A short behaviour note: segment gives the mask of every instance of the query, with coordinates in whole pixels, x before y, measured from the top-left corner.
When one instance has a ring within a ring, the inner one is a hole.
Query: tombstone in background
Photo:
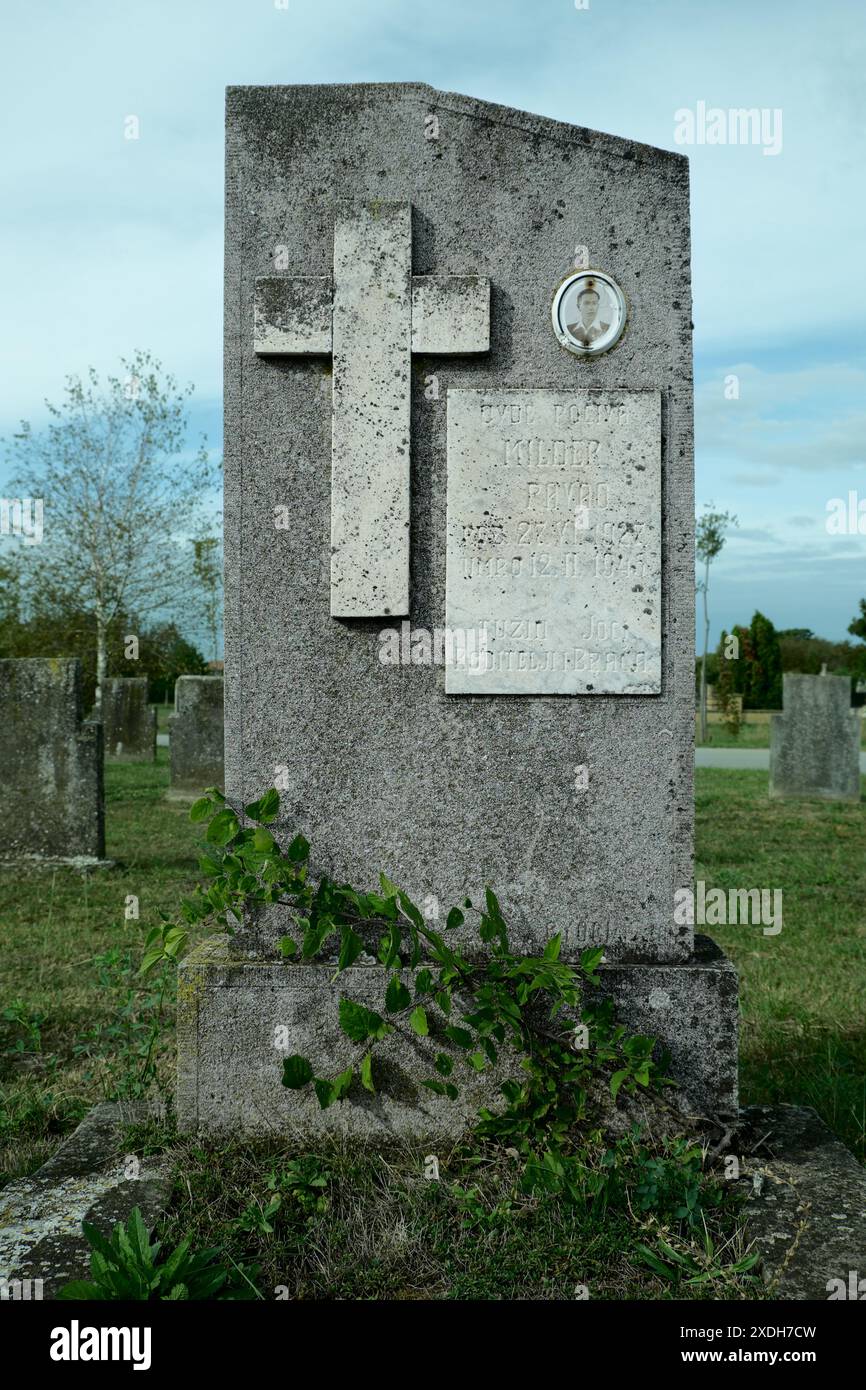
[[[81,663],[76,659],[36,658],[0,660],[0,768],[2,772],[3,806],[0,858],[8,860],[24,857],[101,860],[104,856],[104,815],[102,727],[96,722],[82,722]]]
[[[833,800],[860,801],[860,741],[861,721],[858,713],[851,705],[851,682],[847,676],[823,674],[813,675],[784,673],[783,678],[783,713],[771,716],[769,794],[773,797],[809,797]]]
[[[440,923],[449,907],[494,886],[517,944],[535,952],[557,930],[571,960],[590,944],[606,945],[606,981],[628,1023],[663,1040],[690,1103],[720,1112],[737,1106],[737,979],[726,959],[675,916],[675,891],[692,885],[694,651],[692,386],[688,165],[683,156],[416,84],[235,88],[227,92],[226,389],[226,784],[231,799],[247,804],[274,783],[281,789],[281,841],[301,830],[312,844],[311,869],[372,889],[382,869]],[[285,963],[275,945],[292,925],[276,905],[225,940],[210,940],[183,961],[179,994],[179,1119],[183,1127],[375,1131],[429,1136],[454,1130],[461,1113],[417,1084],[432,1062],[401,1039],[384,1059],[401,1084],[321,1112],[314,1097],[280,1087],[281,1055],[309,1053],[320,1075],[333,1075],[355,1055],[336,1024],[341,993],[381,1009],[382,969],[357,964],[334,981],[332,965]]]
[[[105,755],[108,760],[127,762],[150,762],[156,759],[157,712],[148,705],[148,680],[146,676],[132,678],[124,677],[109,678],[105,681],[102,693],[102,718]]]
[[[169,718],[171,782],[168,796],[172,799],[195,799],[208,786],[222,787],[224,780],[223,738],[224,734],[223,699],[224,681],[220,676],[183,675],[177,679],[175,687],[175,711]]]

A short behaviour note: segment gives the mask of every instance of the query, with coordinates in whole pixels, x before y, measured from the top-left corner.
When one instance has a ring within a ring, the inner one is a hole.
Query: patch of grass
[[[202,832],[188,821],[186,808],[163,799],[168,785],[168,749],[158,748],[156,764],[109,764],[105,765],[107,854],[115,867],[82,874],[67,868],[0,871],[0,919],[3,925],[2,1000],[22,1002],[28,1018],[41,1016],[39,1047],[19,1022],[0,1021],[0,1182],[34,1170],[95,1102],[124,1093],[142,1060],[136,1051],[143,1038],[141,1023],[155,984],[136,978],[144,937],[162,910],[172,913],[196,879],[195,849]],[[157,1057],[159,1075],[168,1087],[173,1075],[172,991],[168,996],[168,1027]],[[126,915],[137,898],[139,919]]]
[[[702,1289],[688,1289],[658,1277],[647,1267],[638,1246],[653,1246],[661,1231],[684,1249],[697,1250],[701,1240],[682,1237],[651,1221],[636,1221],[624,1210],[609,1209],[601,1220],[552,1196],[530,1196],[517,1189],[518,1164],[504,1155],[473,1168],[470,1195],[456,1153],[439,1153],[439,1180],[425,1178],[425,1151],[404,1144],[378,1153],[341,1141],[324,1142],[302,1160],[324,1178],[318,1207],[298,1196],[284,1179],[297,1155],[280,1142],[231,1141],[213,1145],[197,1140],[178,1145],[175,1196],[164,1232],[169,1243],[189,1233],[194,1248],[218,1246],[227,1265],[259,1266],[257,1285],[261,1298],[387,1300],[574,1300],[585,1286],[594,1300],[760,1297],[759,1283],[719,1271]],[[745,1251],[730,1208],[711,1217],[723,1267],[734,1263]]]
[[[769,800],[767,772],[705,769],[696,769],[696,876],[710,887],[779,888],[783,893],[783,929],[779,935],[765,937],[760,926],[704,927],[733,958],[741,977],[741,1091],[744,1102],[810,1104],[862,1160],[866,1160],[866,1026],[863,1008],[866,950],[866,804]]]

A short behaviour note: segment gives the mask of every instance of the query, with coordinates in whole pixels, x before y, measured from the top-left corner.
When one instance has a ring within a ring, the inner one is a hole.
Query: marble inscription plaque
[[[450,389],[448,393],[447,566],[446,599],[446,693],[480,695],[659,694],[661,689],[661,410],[660,392]]]

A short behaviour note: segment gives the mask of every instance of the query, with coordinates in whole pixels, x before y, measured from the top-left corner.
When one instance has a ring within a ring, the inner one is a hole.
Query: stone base
[[[35,1174],[9,1183],[0,1194],[0,1278],[12,1286],[3,1298],[32,1300],[57,1298],[62,1287],[71,1280],[90,1279],[91,1249],[80,1227],[83,1220],[95,1226],[107,1239],[118,1221],[125,1223],[136,1206],[148,1227],[154,1227],[168,1205],[172,1189],[172,1154],[144,1157],[133,1175],[123,1143],[126,1126],[159,1117],[160,1111],[143,1101],[98,1104]]]
[[[747,1230],[761,1256],[761,1269],[771,1297],[781,1300],[838,1301],[862,1301],[866,1294],[866,1171],[851,1152],[830,1132],[812,1108],[789,1105],[747,1107],[742,1114],[743,1128],[737,1139],[737,1148],[744,1152],[753,1192],[746,1206]]]
[[[301,1138],[323,1133],[430,1140],[454,1139],[472,1122],[479,1106],[494,1102],[504,1073],[494,1070],[478,1076],[459,1064],[455,1069],[461,1095],[455,1103],[435,1095],[419,1083],[433,1074],[434,1055],[451,1049],[442,1041],[395,1033],[376,1048],[373,1060],[377,1094],[367,1093],[356,1080],[347,1099],[323,1112],[310,1088],[296,1093],[281,1086],[282,1057],[296,1053],[309,1057],[320,1075],[332,1078],[359,1056],[359,1049],[344,1036],[338,1025],[339,998],[345,995],[381,1012],[383,973],[380,966],[354,966],[335,979],[333,965],[298,965],[270,958],[240,958],[230,953],[226,936],[203,941],[181,964],[178,981],[178,1124],[184,1130],[286,1133]],[[655,1036],[669,1051],[683,1106],[696,1112],[734,1113],[737,1105],[737,977],[731,964],[708,938],[697,938],[695,957],[682,964],[618,964],[602,967],[603,989],[615,1000],[620,1018],[631,1030]]]

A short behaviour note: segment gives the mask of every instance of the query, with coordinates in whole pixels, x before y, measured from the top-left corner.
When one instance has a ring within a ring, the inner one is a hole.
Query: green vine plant
[[[482,1109],[478,1133],[518,1140],[524,1150],[539,1131],[554,1140],[584,1117],[587,1095],[600,1067],[610,1069],[610,1096],[648,1086],[658,1078],[651,1037],[631,1036],[615,1021],[609,1000],[589,1000],[588,990],[598,985],[603,948],[586,949],[575,965],[560,960],[560,935],[551,936],[540,957],[514,952],[496,893],[488,886],[482,908],[467,900],[447,913],[444,933],[434,929],[408,895],[381,873],[379,891],[366,893],[322,876],[314,883],[309,872],[310,844],[298,834],[284,852],[268,827],[278,818],[280,802],[275,788],[244,808],[244,816],[214,787],[190,807],[190,819],[208,822],[199,868],[209,881],[181,903],[182,923],[165,920],[148,935],[141,973],[184,954],[192,925],[203,924],[232,933],[245,912],[260,905],[279,904],[289,908],[295,934],[283,936],[278,947],[285,957],[309,962],[330,951],[336,955],[335,979],[366,951],[371,932],[379,935],[377,957],[384,971],[383,1014],[343,996],[339,1005],[339,1026],[359,1051],[358,1059],[334,1078],[316,1076],[310,1059],[294,1054],[283,1061],[283,1084],[296,1091],[312,1084],[322,1109],[344,1099],[356,1078],[370,1092],[375,1090],[374,1054],[377,1044],[397,1030],[447,1040],[454,1052],[438,1052],[426,1088],[454,1100],[459,1094],[454,1053],[475,1073],[496,1065],[501,1048],[509,1046],[520,1055],[521,1077],[501,1084],[507,1107],[499,1116]],[[445,938],[464,923],[474,914],[484,957],[472,957]]]
[[[337,1076],[318,1076],[312,1060],[297,1053],[282,1060],[282,1085],[297,1092],[312,1087],[323,1110],[344,1100],[355,1085],[373,1094],[378,1088],[377,1048],[394,1032],[430,1040],[431,1069],[422,1086],[454,1102],[460,1094],[461,1078],[502,1066],[494,1079],[504,1103],[479,1109],[473,1133],[476,1141],[493,1141],[522,1160],[522,1183],[530,1191],[551,1191],[603,1207],[627,1167],[634,1169],[633,1191],[647,1185],[649,1156],[640,1148],[639,1131],[608,1149],[598,1119],[600,1091],[615,1105],[619,1097],[670,1084],[653,1056],[654,1039],[629,1033],[615,1018],[611,1002],[598,993],[602,948],[587,949],[574,964],[562,960],[560,934],[551,936],[539,957],[514,950],[499,900],[488,886],[481,906],[468,899],[448,911],[442,932],[428,921],[406,892],[381,873],[378,891],[366,892],[309,872],[310,845],[300,833],[282,850],[270,828],[279,816],[280,800],[275,788],[241,809],[212,787],[189,810],[192,821],[208,822],[199,866],[206,880],[181,904],[181,922],[164,919],[147,937],[142,972],[182,956],[192,928],[202,925],[233,933],[245,914],[274,903],[284,906],[293,930],[278,942],[286,962],[333,960],[335,980],[362,956],[374,955],[382,969],[382,1012],[344,996],[339,1000],[339,1026],[357,1054]],[[696,1150],[689,1149],[678,1196],[657,1201],[690,1224],[701,1219],[701,1202],[690,1192]],[[471,952],[458,928],[474,920],[478,947]],[[650,1171],[651,1191],[669,1191]],[[663,1163],[684,1166],[675,1152]]]

